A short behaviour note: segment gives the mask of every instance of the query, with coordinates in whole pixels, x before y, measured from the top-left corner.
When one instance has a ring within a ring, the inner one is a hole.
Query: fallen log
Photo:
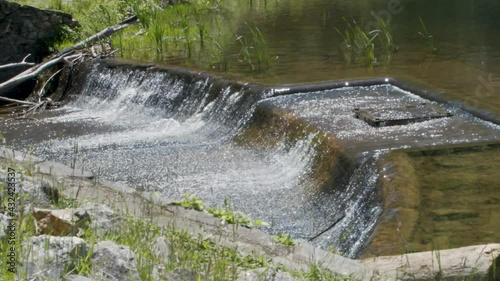
[[[2,97],[4,93],[10,90],[28,80],[36,77],[45,70],[53,66],[58,64],[64,60],[64,58],[72,54],[76,50],[84,48],[94,43],[103,38],[108,37],[114,33],[131,25],[137,22],[138,20],[137,16],[133,16],[118,24],[107,28],[96,34],[72,46],[63,50],[50,60],[36,65],[8,80],[0,84],[0,100],[19,103],[19,100]],[[23,64],[27,64],[23,59]],[[7,65],[3,67],[12,67]]]
[[[37,65],[31,68],[0,84],[0,98],[2,94],[28,80],[36,77],[45,70],[63,61],[63,57],[62,56],[51,60]]]
[[[108,37],[116,32],[125,28],[137,22],[139,17],[133,16],[113,26],[109,27],[90,37],[76,44],[61,51],[57,56],[61,56],[67,53],[80,49],[91,46],[96,42],[104,38]]]

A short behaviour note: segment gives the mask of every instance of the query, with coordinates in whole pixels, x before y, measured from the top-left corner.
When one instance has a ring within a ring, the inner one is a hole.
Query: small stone
[[[80,275],[73,275],[73,274],[68,276],[63,280],[68,281],[93,281],[95,280],[88,277]]]
[[[7,227],[9,223],[8,222],[8,218],[6,214],[0,213],[0,240],[3,240],[6,235],[8,230]]]
[[[98,243],[94,246],[94,250],[92,258],[92,276],[93,276],[100,280],[136,280],[140,281],[139,275],[136,264],[136,255],[126,246],[118,245],[111,241],[106,240]]]
[[[157,257],[162,260],[165,265],[168,264],[170,256],[172,250],[172,246],[170,242],[166,237],[162,236],[160,236],[155,239],[152,243],[152,253]]]

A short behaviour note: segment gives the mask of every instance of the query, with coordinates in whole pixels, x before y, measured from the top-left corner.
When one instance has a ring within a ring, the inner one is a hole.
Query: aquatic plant
[[[251,33],[257,58],[257,64],[259,70],[270,67],[270,58],[268,50],[268,45],[266,40],[264,36],[258,27],[251,27],[250,30]]]
[[[433,35],[429,33],[421,17],[419,17],[420,25],[421,23],[422,31],[417,33],[426,40],[429,45],[430,48],[432,53],[437,53],[437,48],[435,47]]]
[[[211,37],[211,45],[209,57],[210,64],[210,68],[215,69],[219,71],[225,71],[229,70],[230,65],[229,48],[228,42],[220,38],[218,39]]]
[[[24,0],[19,0],[15,2],[46,8],[55,8],[71,14],[81,24],[81,28],[77,31],[78,35],[66,38],[62,44],[58,44],[59,49],[69,46],[113,24],[133,15],[137,15],[140,23],[132,26],[110,37],[114,46],[119,47],[118,55],[128,58],[146,60],[153,60],[171,58],[175,60],[184,59],[189,63],[196,54],[198,54],[196,63],[203,67],[210,66],[210,61],[215,60],[205,51],[206,45],[214,43],[209,37],[218,38],[212,49],[221,56],[221,70],[226,71],[229,65],[229,58],[225,55],[227,50],[227,42],[233,39],[228,35],[233,34],[233,26],[225,24],[219,24],[222,20],[221,6],[223,2],[219,0],[199,1],[183,1],[174,5],[161,5],[155,0],[114,0],[106,1],[76,0],[68,2],[57,0],[46,1]],[[199,45],[194,43],[199,40]]]
[[[150,26],[148,30],[148,35],[153,42],[154,42],[157,53],[157,54],[162,55],[164,50],[164,41],[166,36],[167,30],[167,25],[163,21],[161,16],[157,14],[155,14],[151,21],[149,23]]]
[[[241,44],[241,49],[239,54],[238,55],[239,58],[241,58],[241,60],[249,65],[252,71],[255,69],[255,68],[252,62],[252,56],[250,53],[249,45],[245,36],[238,36],[236,40]]]
[[[350,64],[353,60],[359,62],[361,61],[370,67],[378,63],[375,52],[376,47],[381,50],[385,50],[385,54],[387,57],[387,62],[389,62],[392,54],[396,48],[393,41],[392,30],[390,22],[382,17],[374,13],[371,14],[375,20],[366,26],[367,29],[362,29],[356,21],[348,22],[344,17],[344,20],[348,27],[344,32],[342,32],[336,28],[337,33],[339,33],[343,40],[341,47],[342,52],[346,61]],[[374,40],[377,38],[380,40]],[[376,41],[379,43],[376,45]],[[381,55],[380,51],[378,54]]]
[[[344,20],[349,28],[342,32],[336,28],[336,30],[342,38],[343,40],[341,47],[344,57],[348,63],[352,63],[353,55],[355,60],[363,59],[368,66],[372,66],[376,63],[375,50],[375,46],[373,42],[378,35],[378,31],[374,30],[369,32],[365,32],[354,20],[350,24],[345,18]]]
[[[377,27],[378,28],[370,32],[376,32],[380,35],[378,37],[380,40],[380,42],[386,51],[389,56],[393,51],[395,48],[393,41],[392,32],[390,21],[384,19],[380,16],[372,12],[372,16],[374,17]]]

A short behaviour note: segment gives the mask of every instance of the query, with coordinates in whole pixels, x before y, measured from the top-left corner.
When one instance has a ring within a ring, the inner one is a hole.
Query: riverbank
[[[14,216],[9,218],[7,213],[2,214],[3,222],[14,217],[19,224],[16,233],[17,272],[27,279],[37,276],[50,277],[69,280],[85,280],[70,275],[85,275],[92,280],[113,280],[110,276],[124,280],[326,280],[348,279],[357,280],[439,280],[446,279],[453,280],[471,278],[475,280],[498,280],[500,276],[498,272],[500,249],[500,244],[482,245],[449,250],[356,260],[351,260],[315,247],[304,241],[295,241],[295,246],[284,245],[272,236],[256,229],[225,223],[211,214],[181,207],[155,193],[137,191],[125,185],[96,178],[89,172],[34,157],[22,152],[2,149],[1,157],[2,176],[8,178],[8,168],[15,169],[16,190],[12,195],[16,202]],[[12,280],[14,275],[8,273],[8,268],[2,268],[6,280]],[[10,240],[2,239],[2,254],[10,250],[5,243]],[[58,259],[57,263],[47,262],[47,258]],[[101,264],[107,259],[115,262]]]

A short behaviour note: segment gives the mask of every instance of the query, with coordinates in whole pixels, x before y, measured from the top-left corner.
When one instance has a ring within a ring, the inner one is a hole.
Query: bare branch
[[[26,59],[32,54],[28,54],[22,61],[17,63],[13,63],[2,65],[0,65],[0,71],[4,70],[8,68],[18,67],[23,66],[30,66],[35,65],[34,63],[26,62]]]
[[[1,95],[8,90],[13,88],[19,85],[25,81],[36,77],[42,72],[47,69],[59,63],[63,60],[63,57],[59,57],[44,63],[40,64],[29,69],[6,81],[0,84],[0,95]]]
[[[25,101],[14,99],[9,98],[0,96],[0,100],[9,102],[21,104],[28,105],[36,105],[36,103]]]

